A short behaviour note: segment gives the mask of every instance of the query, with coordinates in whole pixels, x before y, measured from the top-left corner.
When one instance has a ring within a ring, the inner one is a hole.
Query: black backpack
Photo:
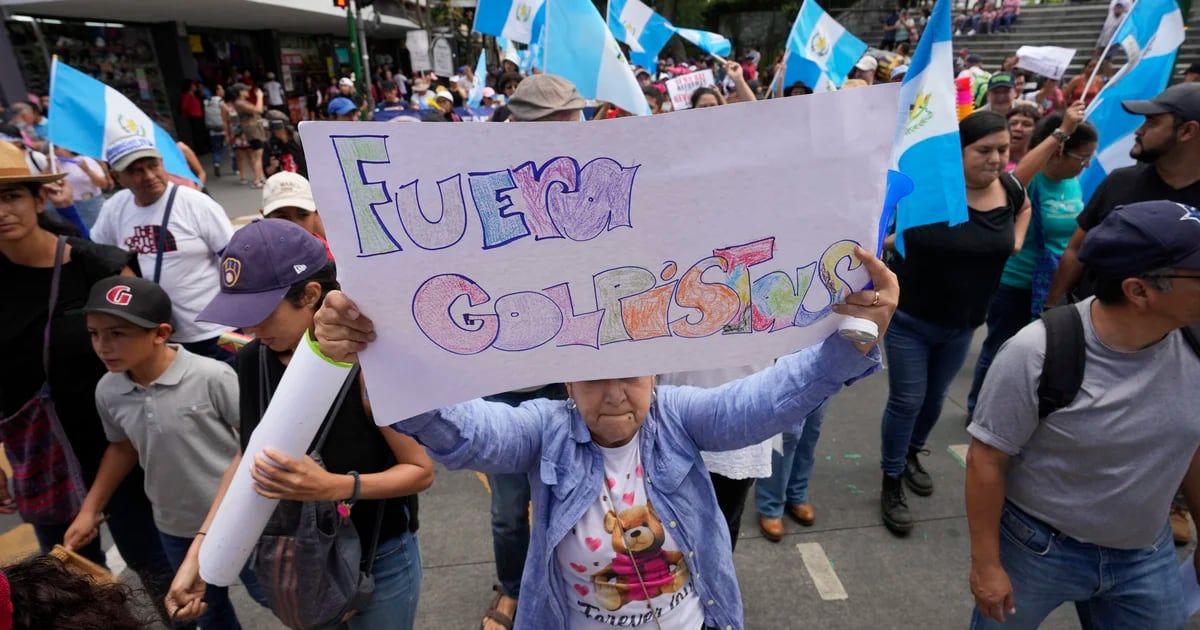
[[[1073,403],[1081,387],[1084,375],[1086,360],[1085,333],[1082,318],[1076,305],[1065,305],[1045,311],[1041,317],[1046,329],[1045,359],[1037,392],[1039,405],[1039,420]],[[1200,358],[1200,324],[1180,329],[1185,341],[1195,354]]]

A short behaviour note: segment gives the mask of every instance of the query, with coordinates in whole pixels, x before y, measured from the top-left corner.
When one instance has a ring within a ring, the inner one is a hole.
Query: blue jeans
[[[491,490],[491,517],[493,546],[497,575],[503,594],[519,600],[521,582],[530,540],[529,508],[531,493],[528,477],[524,474],[490,474],[488,480]]]
[[[199,626],[205,630],[240,630],[241,627],[226,587],[207,585],[203,599],[207,604],[207,610],[198,618]],[[183,562],[194,538],[178,537],[159,532],[163,549],[176,571]],[[243,569],[239,576],[251,597],[261,605],[267,606],[266,598],[251,568],[248,563]]]
[[[973,412],[986,375],[994,358],[1004,343],[1032,321],[1031,308],[1032,293],[1030,289],[1021,289],[1001,284],[993,295],[987,314],[987,335],[983,343],[974,372],[974,376],[967,402],[968,414]]]
[[[1114,549],[1081,542],[1055,531],[1010,503],[1006,503],[1001,520],[1000,551],[1002,564],[1012,583],[1016,615],[1007,615],[1004,624],[982,617],[977,609],[972,613],[972,630],[1016,630],[1037,628],[1049,613],[1065,602],[1073,602],[1084,630],[1099,630],[1137,628],[1141,630],[1173,630],[1183,627],[1185,619],[1182,603],[1183,598],[1170,526],[1166,524],[1152,547],[1134,550]]]
[[[128,568],[136,574],[164,622],[169,620],[164,601],[175,571],[162,546],[153,517],[152,507],[144,492],[144,472],[137,466],[117,488],[104,510],[109,516],[107,526],[116,547]],[[58,525],[35,525],[34,530],[42,553],[46,553],[56,544],[62,544],[68,524]],[[98,537],[76,552],[107,569],[106,557]]]
[[[212,150],[212,163],[214,167],[219,168],[221,164],[222,156],[224,149],[224,132],[214,132],[210,130],[209,138]]]
[[[374,568],[375,590],[366,609],[338,627],[342,630],[373,630],[379,628],[387,628],[397,630],[413,630],[421,587],[422,577],[421,556],[417,536],[411,532],[381,542],[376,551]]]
[[[899,478],[905,467],[905,459],[909,451],[922,449],[940,415],[949,386],[965,362],[974,331],[969,328],[951,328],[929,323],[898,310],[893,317],[884,339],[888,370],[889,394],[882,420],[881,466],[885,475]]]
[[[757,511],[760,515],[770,518],[778,518],[782,516],[785,505],[800,505],[808,502],[807,488],[814,464],[814,454],[829,401],[827,400],[807,416],[801,434],[783,432],[783,453],[772,452],[772,473],[769,478],[757,480],[755,494]]]

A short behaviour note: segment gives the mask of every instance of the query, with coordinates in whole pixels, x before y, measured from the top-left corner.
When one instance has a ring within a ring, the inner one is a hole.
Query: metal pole
[[[362,88],[362,92],[367,103],[367,108],[361,112],[362,120],[368,120],[370,111],[374,110],[375,104],[370,88],[371,82],[371,68],[369,58],[369,52],[366,39],[366,30],[363,23],[362,12],[360,8],[356,12],[356,19],[358,26],[358,45],[361,62],[362,73],[360,81]],[[378,12],[378,6],[373,9]]]
[[[351,60],[355,83],[361,94],[363,75],[359,53],[357,21],[357,4],[356,0],[352,0],[348,3],[347,12],[348,38],[350,44]],[[362,116],[367,112],[360,112]]]

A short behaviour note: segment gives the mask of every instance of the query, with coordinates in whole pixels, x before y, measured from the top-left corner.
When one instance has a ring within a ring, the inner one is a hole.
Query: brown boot
[[[759,521],[760,528],[765,538],[772,542],[777,542],[781,541],[784,531],[783,523],[781,518],[769,518],[759,514]]]
[[[1191,524],[1187,508],[1173,503],[1170,509],[1170,521],[1175,544],[1179,546],[1187,545],[1190,541],[1192,531]]]
[[[786,506],[786,511],[800,524],[807,527],[813,525],[815,521],[815,512],[811,504],[807,503],[797,505],[790,504]]]

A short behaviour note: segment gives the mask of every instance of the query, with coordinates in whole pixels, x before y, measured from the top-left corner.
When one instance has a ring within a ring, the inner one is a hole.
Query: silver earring
[[[573,398],[568,398],[566,401],[568,410],[576,410],[577,408],[576,402],[575,402]]]

